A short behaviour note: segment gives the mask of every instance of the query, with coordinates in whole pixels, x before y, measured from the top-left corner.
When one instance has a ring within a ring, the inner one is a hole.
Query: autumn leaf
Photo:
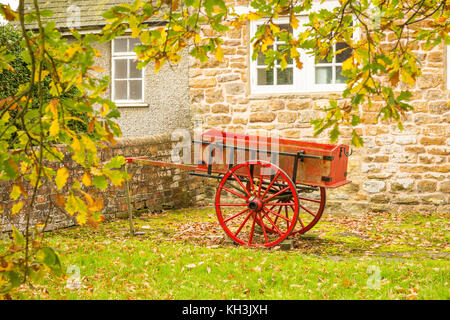
[[[224,56],[223,51],[220,44],[218,44],[216,48],[216,51],[215,56],[217,60],[217,61],[221,62],[222,61]]]
[[[82,177],[82,183],[86,186],[91,186],[92,182],[91,177],[89,173],[90,172],[85,172]]]
[[[66,185],[68,177],[69,177],[69,173],[66,167],[61,167],[63,168],[58,169],[55,180],[58,190],[59,190]]]
[[[18,213],[23,208],[24,204],[21,200],[20,202],[16,202],[12,207],[11,211],[11,215],[14,215]]]
[[[54,119],[52,123],[49,130],[49,134],[52,136],[56,136],[59,133],[60,129],[59,123],[58,119]]]

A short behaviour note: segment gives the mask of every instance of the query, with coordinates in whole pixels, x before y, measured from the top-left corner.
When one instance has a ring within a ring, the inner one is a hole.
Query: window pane
[[[141,78],[142,76],[142,71],[138,69],[137,68],[137,64],[138,62],[133,59],[129,59],[129,72],[130,70],[129,78]]]
[[[141,100],[142,98],[142,81],[140,80],[131,80],[129,81],[130,89],[130,97],[128,97],[132,100]]]
[[[274,81],[273,78],[273,69],[269,70],[263,69],[257,69],[257,84],[260,85],[273,85]]]
[[[127,77],[127,60],[125,59],[116,59],[115,61],[114,59],[114,64],[115,70],[114,75],[114,79],[126,79]]]
[[[340,42],[336,44],[336,51],[339,52],[339,50],[345,49],[345,50],[344,50],[336,55],[336,61],[337,63],[341,63],[346,60],[351,56],[352,52],[352,51],[346,43]],[[346,49],[344,48],[348,48]]]
[[[332,83],[332,67],[316,67],[315,72],[315,83],[318,84],[328,84]]]
[[[133,50],[136,45],[140,45],[140,43],[139,39],[129,38],[128,41],[129,46],[128,49],[129,52],[133,52]]]
[[[114,99],[117,100],[126,100],[127,98],[127,81],[125,80],[115,80],[115,92]]]
[[[347,77],[346,77],[341,74],[342,72],[342,68],[341,66],[337,66],[336,69],[336,83],[345,83],[345,82],[347,79]]]
[[[265,65],[264,61],[265,59],[265,55],[261,53],[258,56],[257,61],[257,65]]]
[[[265,56],[264,53],[260,52],[257,58],[257,65],[265,65],[264,60],[265,60]],[[273,46],[269,46],[268,45],[267,50],[272,50],[273,48]]]
[[[293,68],[287,68],[282,71],[281,68],[277,68],[277,84],[280,85],[288,85],[293,84]]]
[[[114,52],[126,52],[127,50],[127,39],[125,38],[121,38],[119,39],[115,39],[114,42]]]
[[[292,26],[291,28],[290,24],[280,24],[278,25],[281,31],[282,30],[286,30],[291,33],[292,33]]]

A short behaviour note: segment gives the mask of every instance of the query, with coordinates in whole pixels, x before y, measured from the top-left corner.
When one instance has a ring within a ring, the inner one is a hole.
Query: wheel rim
[[[216,195],[216,211],[220,224],[229,237],[241,245],[270,247],[280,243],[294,230],[298,215],[299,202],[295,186],[287,174],[277,166],[268,162],[257,160],[239,164],[230,169],[220,181]],[[272,211],[271,207],[278,207],[282,210],[289,210],[292,214],[288,217],[277,213],[278,209]],[[286,202],[277,201],[281,195],[290,201]],[[266,227],[268,224],[274,232],[270,232]]]
[[[296,226],[292,232],[292,234],[303,234],[312,228],[320,219],[323,213],[325,207],[326,199],[326,192],[324,187],[319,187],[301,186],[297,188],[299,203],[299,208],[298,221]],[[267,230],[272,233],[276,232],[270,225],[266,225]]]

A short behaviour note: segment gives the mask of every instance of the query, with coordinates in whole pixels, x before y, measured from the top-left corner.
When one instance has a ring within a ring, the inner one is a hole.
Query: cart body
[[[349,147],[345,145],[336,145],[315,143],[289,139],[279,139],[225,132],[212,129],[203,133],[201,141],[196,142],[201,145],[201,152],[197,161],[199,171],[208,171],[225,173],[232,165],[249,160],[266,160],[276,164],[288,174],[294,183],[320,187],[338,187],[350,182],[347,178],[347,171]]]

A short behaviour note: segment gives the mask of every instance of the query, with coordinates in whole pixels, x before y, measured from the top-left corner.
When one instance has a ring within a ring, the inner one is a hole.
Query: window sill
[[[248,97],[251,101],[253,99],[270,98],[296,98],[309,97],[307,98],[314,97],[321,97],[329,95],[342,95],[343,90],[325,90],[321,91],[317,90],[307,91],[303,92],[299,91],[293,92],[285,91],[287,92],[254,92],[250,93]]]
[[[119,107],[148,107],[149,105],[148,103],[142,102],[133,102],[129,101],[131,102],[115,102],[116,106]]]

